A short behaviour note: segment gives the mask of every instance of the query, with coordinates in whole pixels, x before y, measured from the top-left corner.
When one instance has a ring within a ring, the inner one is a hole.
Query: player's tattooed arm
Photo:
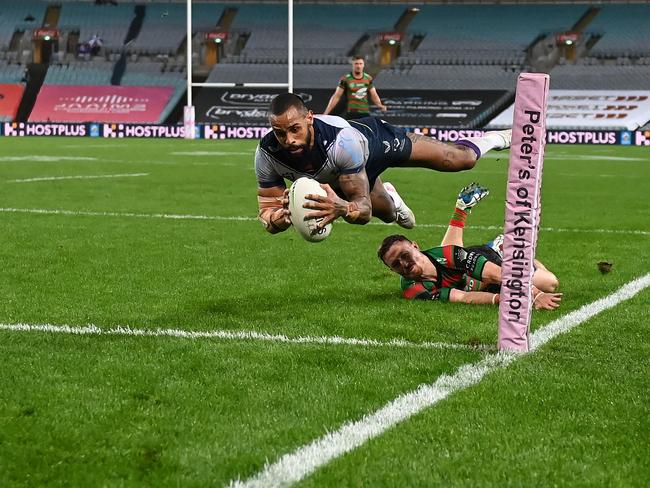
[[[288,190],[284,187],[277,186],[268,188],[258,188],[257,192],[259,209],[258,218],[268,232],[274,234],[284,231],[291,225],[290,217],[290,213],[288,209]]]
[[[343,217],[347,222],[357,224],[365,224],[369,222],[372,216],[372,209],[370,195],[369,182],[365,170],[361,170],[359,173],[349,174],[344,174],[339,177],[339,184],[343,192],[348,198],[346,211]]]
[[[370,221],[372,214],[368,179],[364,169],[357,173],[340,175],[338,182],[343,193],[347,196],[348,200],[341,199],[327,184],[320,184],[327,191],[327,196],[311,195],[306,196],[309,200],[304,206],[315,211],[308,214],[307,218],[324,218],[318,225],[320,229],[342,216],[347,222],[357,224],[364,224]]]

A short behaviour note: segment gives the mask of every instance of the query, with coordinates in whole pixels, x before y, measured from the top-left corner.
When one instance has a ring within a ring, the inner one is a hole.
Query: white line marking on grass
[[[610,178],[631,178],[638,179],[638,175],[626,175],[604,174],[582,174],[560,173],[550,173],[554,176],[571,177],[575,177],[583,179],[591,177]]]
[[[617,161],[625,162],[642,161],[647,161],[647,158],[635,157],[610,156],[590,155],[554,155],[545,155],[545,159],[554,160],[575,160],[580,161],[603,160],[612,162]]]
[[[176,214],[158,214],[136,213],[112,212],[76,211],[60,210],[36,209],[8,208],[0,208],[0,212],[7,213],[25,213],[32,214],[72,216],[111,217],[142,218],[153,219],[188,220],[228,221],[253,221],[258,219],[253,217],[223,216],[192,215]]]
[[[375,412],[365,415],[359,420],[346,423],[336,431],[330,432],[308,444],[280,458],[272,464],[266,464],[262,471],[245,481],[233,480],[228,485],[232,488],[275,487],[286,486],[305,478],[334,459],[362,445],[370,439],[377,437],[400,422],[420,412],[456,392],[479,383],[486,375],[497,369],[504,368],[524,354],[512,353],[497,353],[486,357],[477,363],[461,366],[453,375],[443,375],[431,384],[420,385],[417,389],[399,396]],[[566,332],[601,312],[631,298],[644,289],[650,286],[650,273],[625,285],[613,294],[584,306],[552,322],[531,335],[532,352],[536,350],[544,344],[558,335]]]
[[[70,161],[95,161],[99,158],[92,157],[60,156],[34,155],[28,155],[26,156],[0,156],[0,162],[13,162],[17,161],[38,162],[47,162]]]
[[[227,221],[239,221],[246,222],[259,220],[255,217],[249,216],[218,216],[183,214],[175,214],[115,212],[77,211],[57,209],[0,208],[0,213],[19,213],[49,215],[80,216],[137,218],[162,219],[188,220]],[[611,234],[632,235],[650,236],[650,231],[621,229],[588,229],[541,227],[540,231],[550,232]],[[498,232],[502,232],[502,227],[493,225],[486,226],[478,225],[472,225],[472,229],[483,230],[493,230]],[[449,226],[445,224],[418,224],[417,228],[438,228],[445,229]],[[371,222],[366,225],[379,226],[391,226],[394,225],[381,222]],[[337,225],[341,223],[336,221]]]
[[[171,155],[188,156],[220,156],[241,155],[251,156],[256,152],[254,150],[250,151],[202,151],[199,150],[195,151],[175,151],[170,153]]]
[[[23,179],[7,180],[7,182],[18,183],[38,182],[43,181],[73,180],[95,179],[112,178],[135,177],[148,176],[150,173],[135,173],[131,174],[123,174],[101,175],[81,175],[73,176],[51,177],[39,177],[35,178]]]
[[[71,144],[60,146],[63,148],[72,148],[76,149],[81,148],[89,150],[100,149],[109,149],[127,147],[130,145],[123,143],[95,144],[97,143],[91,144],[86,143],[84,144]]]
[[[82,335],[110,335],[156,337],[171,337],[191,339],[211,338],[233,340],[253,340],[297,344],[314,344],[377,347],[453,350],[477,350],[486,351],[495,350],[493,346],[485,345],[471,346],[473,345],[439,342],[413,342],[401,339],[395,339],[383,341],[373,339],[355,338],[336,336],[301,336],[291,337],[281,334],[274,334],[252,331],[232,331],[224,330],[202,331],[191,331],[176,329],[149,329],[133,328],[129,326],[118,326],[114,328],[101,328],[93,324],[85,326],[79,326],[44,324],[8,324],[0,323],[0,330],[23,332],[40,332]]]

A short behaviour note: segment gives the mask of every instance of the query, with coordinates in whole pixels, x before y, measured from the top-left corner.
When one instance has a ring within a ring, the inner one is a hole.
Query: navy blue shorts
[[[389,167],[399,166],[408,161],[411,155],[412,147],[412,141],[407,137],[405,129],[393,126],[376,117],[366,117],[348,121],[352,126],[364,134],[368,140],[369,146],[369,157],[365,167],[371,191],[377,178]]]

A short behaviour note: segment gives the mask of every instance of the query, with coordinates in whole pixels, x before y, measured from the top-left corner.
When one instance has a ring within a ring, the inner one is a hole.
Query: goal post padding
[[[498,350],[513,350],[525,352],[529,349],[528,339],[531,316],[533,306],[532,281],[541,207],[541,188],[546,130],[545,122],[549,84],[549,75],[540,73],[521,73],[518,78],[515,99],[506,198],[504,230],[504,257],[502,267],[502,283],[500,297],[498,331]]]

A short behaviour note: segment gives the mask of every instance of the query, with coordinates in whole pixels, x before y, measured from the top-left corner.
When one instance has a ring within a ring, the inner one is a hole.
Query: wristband
[[[492,298],[492,304],[494,305],[496,302],[497,297],[499,296],[498,294],[494,294]]]
[[[533,303],[535,303],[540,296],[544,294],[544,292],[540,291],[534,298]]]

